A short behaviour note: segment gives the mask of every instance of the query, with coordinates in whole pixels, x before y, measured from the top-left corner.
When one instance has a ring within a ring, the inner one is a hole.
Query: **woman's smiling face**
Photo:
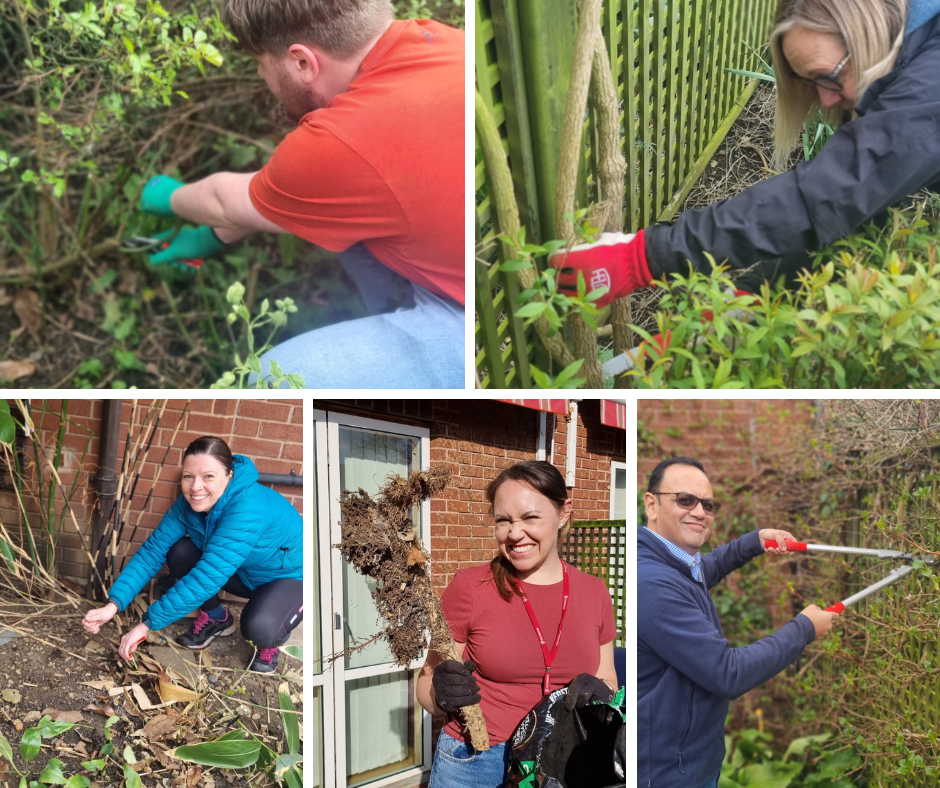
[[[208,512],[222,495],[232,477],[232,472],[226,473],[224,466],[213,456],[206,454],[199,454],[186,457],[183,463],[181,485],[184,497],[195,512]]]
[[[518,576],[524,579],[542,567],[548,558],[557,557],[557,541],[560,528],[570,516],[571,504],[570,499],[560,511],[553,501],[526,483],[508,479],[497,488],[494,500],[495,535],[500,553],[511,562]]]

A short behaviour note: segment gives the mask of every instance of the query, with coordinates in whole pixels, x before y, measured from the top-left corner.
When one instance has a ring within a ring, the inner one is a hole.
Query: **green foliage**
[[[854,784],[845,777],[846,773],[856,770],[862,763],[855,751],[845,749],[820,751],[821,746],[831,738],[831,734],[822,734],[794,739],[781,757],[767,743],[773,740],[771,734],[753,729],[745,729],[735,733],[733,737],[726,736],[726,752],[718,788],[806,788],[810,786],[823,785],[839,788],[855,788]]]
[[[272,311],[268,299],[263,299],[258,315],[253,319],[244,301],[245,287],[237,282],[229,287],[226,297],[232,310],[228,316],[229,324],[241,319],[245,322],[245,341],[248,349],[244,359],[237,353],[235,357],[235,369],[225,373],[211,388],[215,389],[272,388],[276,388],[286,381],[291,389],[305,389],[305,382],[300,375],[282,372],[278,363],[271,360],[269,374],[262,376],[261,357],[265,352],[273,347],[272,340],[278,330],[286,325],[289,314],[298,311],[291,298],[280,299],[275,302],[276,309]],[[254,332],[269,325],[268,334],[260,348],[256,348]],[[246,386],[246,380],[252,373],[257,377],[252,386]]]
[[[671,338],[667,351],[645,344],[639,354],[638,367],[626,373],[638,388],[902,388],[940,383],[940,262],[938,258],[937,223],[923,218],[922,210],[903,212],[896,209],[887,227],[867,226],[863,231],[818,253],[812,270],[801,275],[795,291],[763,287],[759,297],[727,295],[733,288],[725,269],[717,265],[709,275],[693,272],[687,277],[677,276],[667,285],[656,318],[658,332]],[[650,332],[635,326],[637,333],[652,343]]]
[[[299,725],[295,707],[288,693],[278,692],[287,753],[276,753],[248,732],[248,739],[244,739],[245,731],[241,730],[232,731],[215,741],[182,746],[170,751],[175,757],[202,765],[233,769],[254,767],[266,773],[273,781],[286,784],[290,788],[302,788],[303,780]]]

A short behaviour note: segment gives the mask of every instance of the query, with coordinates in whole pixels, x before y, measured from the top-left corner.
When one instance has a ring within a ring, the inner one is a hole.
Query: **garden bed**
[[[60,759],[63,775],[84,775],[101,785],[118,785],[125,779],[121,764],[130,763],[126,747],[136,761],[131,767],[144,778],[144,785],[219,786],[271,785],[269,778],[260,771],[211,768],[173,758],[166,751],[181,745],[210,741],[241,727],[276,752],[284,751],[284,734],[278,700],[279,687],[289,691],[302,715],[302,663],[281,654],[278,673],[266,675],[245,672],[254,650],[238,635],[217,639],[204,652],[192,652],[169,643],[189,625],[177,623],[151,635],[137,650],[136,669],[116,655],[120,637],[114,623],[107,624],[97,636],[89,636],[81,626],[81,613],[69,604],[25,605],[19,600],[0,600],[6,622],[25,633],[0,646],[0,691],[12,689],[0,702],[0,732],[11,743],[15,766],[35,779],[52,758]],[[42,739],[42,749],[28,765],[19,750],[23,734],[46,714],[55,718],[58,711],[81,717],[81,723],[58,736]],[[119,687],[136,683],[152,705],[161,703],[154,688],[163,672],[175,686],[198,693],[196,700],[176,702],[166,708],[146,709],[138,696],[109,694],[106,683],[90,687],[87,682],[107,682]],[[108,739],[106,724],[111,714],[120,719],[109,726],[113,750],[104,769],[94,773],[80,764],[102,757],[101,749]],[[182,656],[197,663],[185,666],[177,661]],[[241,610],[234,605],[231,611],[237,620]],[[9,771],[6,780],[19,780]]]

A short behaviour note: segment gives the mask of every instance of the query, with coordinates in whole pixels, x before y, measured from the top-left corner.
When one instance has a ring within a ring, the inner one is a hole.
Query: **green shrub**
[[[666,352],[644,344],[636,368],[627,373],[637,388],[906,388],[940,384],[940,271],[937,218],[925,219],[922,211],[894,210],[887,226],[869,225],[862,231],[818,253],[811,270],[802,274],[794,290],[764,286],[759,296],[728,296],[733,287],[726,268],[717,265],[710,274],[692,273],[688,277],[676,276],[666,287],[655,318],[658,332],[671,338]],[[650,341],[650,333],[636,326],[637,334]]]

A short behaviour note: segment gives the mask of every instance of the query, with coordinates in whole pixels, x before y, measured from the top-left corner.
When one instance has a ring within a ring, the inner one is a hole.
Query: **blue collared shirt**
[[[691,568],[691,572],[693,577],[696,581],[700,581],[700,568],[701,556],[698,551],[693,555],[689,555],[687,552],[653,530],[648,528],[649,532],[655,536],[665,545],[672,555],[681,560]]]

